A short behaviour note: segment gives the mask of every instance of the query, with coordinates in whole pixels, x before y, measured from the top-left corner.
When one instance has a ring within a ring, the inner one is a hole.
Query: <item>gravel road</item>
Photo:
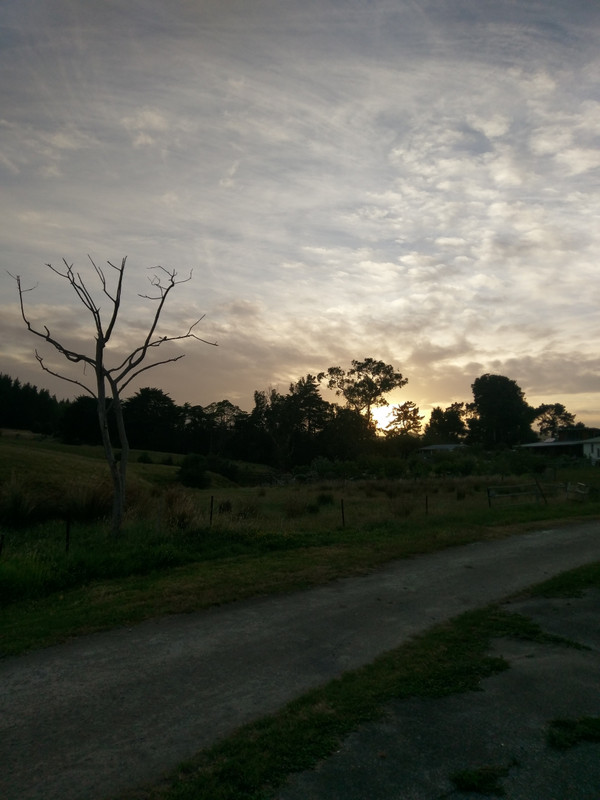
[[[258,599],[191,614],[156,619],[128,628],[82,637],[68,643],[0,661],[0,794],[3,800],[100,800],[154,778],[244,723],[276,710],[289,700],[347,670],[362,666],[416,633],[464,611],[495,601],[559,572],[600,559],[600,521],[591,521],[495,541],[476,543],[396,562],[371,574],[288,595]]]

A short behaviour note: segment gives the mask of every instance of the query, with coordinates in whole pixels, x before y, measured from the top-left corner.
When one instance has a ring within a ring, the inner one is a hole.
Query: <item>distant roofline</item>
[[[520,445],[521,448],[538,448],[563,447],[577,445],[583,445],[587,443],[600,443],[600,436],[597,436],[586,439],[581,439],[558,441],[552,441],[538,442]]]
[[[439,450],[443,451],[448,450],[452,450],[460,448],[467,448],[467,445],[460,443],[451,443],[447,444],[436,444],[423,447],[418,449],[421,451],[430,451]]]

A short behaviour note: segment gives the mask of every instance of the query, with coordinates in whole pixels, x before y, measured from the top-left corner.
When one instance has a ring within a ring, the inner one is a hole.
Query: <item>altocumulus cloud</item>
[[[410,380],[394,401],[413,399],[422,409],[470,398],[470,383],[483,372],[500,372],[518,381],[531,402],[562,402],[583,421],[600,425],[597,342],[600,331],[597,268],[600,254],[599,203],[600,59],[597,54],[600,6],[590,2],[446,0],[357,2],[272,0],[224,3],[145,0],[96,4],[23,0],[0,8],[0,119],[2,335],[0,370],[68,397],[71,387],[39,373],[16,309],[15,288],[6,272],[19,273],[36,291],[27,295],[34,316],[79,343],[86,340],[83,316],[43,264],[65,258],[84,268],[87,252],[99,263],[129,255],[127,297],[118,342],[125,347],[137,342],[150,311],[137,295],[147,292],[147,268],[160,263],[194,279],[180,287],[163,321],[164,334],[176,332],[204,314],[200,334],[219,343],[219,349],[185,344],[186,360],[145,376],[143,385],[160,385],[179,402],[206,403],[226,397],[249,409],[254,389],[286,385],[302,375],[369,355],[394,363]]]

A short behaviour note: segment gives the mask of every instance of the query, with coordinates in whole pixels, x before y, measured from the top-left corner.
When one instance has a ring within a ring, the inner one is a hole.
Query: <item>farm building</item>
[[[522,448],[531,450],[534,452],[547,455],[565,455],[579,458],[584,457],[588,458],[594,464],[600,463],[600,436],[590,438],[581,440],[536,442],[531,444],[520,445]]]

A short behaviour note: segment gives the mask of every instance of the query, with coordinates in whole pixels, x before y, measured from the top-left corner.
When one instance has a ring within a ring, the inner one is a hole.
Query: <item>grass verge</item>
[[[505,791],[500,782],[500,779],[507,776],[510,771],[510,767],[499,765],[488,765],[478,768],[463,770],[455,773],[451,776],[451,780],[457,790],[461,792],[472,792],[480,794],[501,796],[505,796]]]
[[[559,719],[551,721],[547,734],[547,742],[549,746],[563,750],[570,748],[581,742],[600,742],[600,717],[586,717],[576,719]]]
[[[546,521],[490,526],[438,521],[422,525],[400,526],[387,524],[366,532],[347,530],[332,536],[329,544],[296,546],[288,550],[265,551],[252,554],[245,549],[237,555],[211,558],[166,569],[151,570],[146,573],[87,583],[83,586],[53,593],[45,597],[10,603],[0,610],[0,656],[16,655],[31,649],[61,643],[75,636],[132,624],[157,616],[196,611],[213,605],[311,587],[339,578],[366,573],[394,559],[409,557],[475,541],[497,539],[526,532],[544,525]],[[557,592],[561,577],[555,585]]]
[[[489,526],[437,522],[426,525],[397,526],[388,524],[366,532],[347,530],[330,535],[330,543],[254,553],[246,551],[227,557],[215,557],[165,569],[152,570],[146,573],[87,583],[83,586],[53,593],[45,597],[20,601],[6,605],[0,612],[0,652],[1,656],[16,655],[30,649],[59,643],[78,635],[134,624],[148,618],[169,614],[190,612],[211,606],[259,596],[286,592],[326,583],[337,578],[366,573],[394,559],[409,557],[479,540],[500,538],[528,531],[542,523]]]

